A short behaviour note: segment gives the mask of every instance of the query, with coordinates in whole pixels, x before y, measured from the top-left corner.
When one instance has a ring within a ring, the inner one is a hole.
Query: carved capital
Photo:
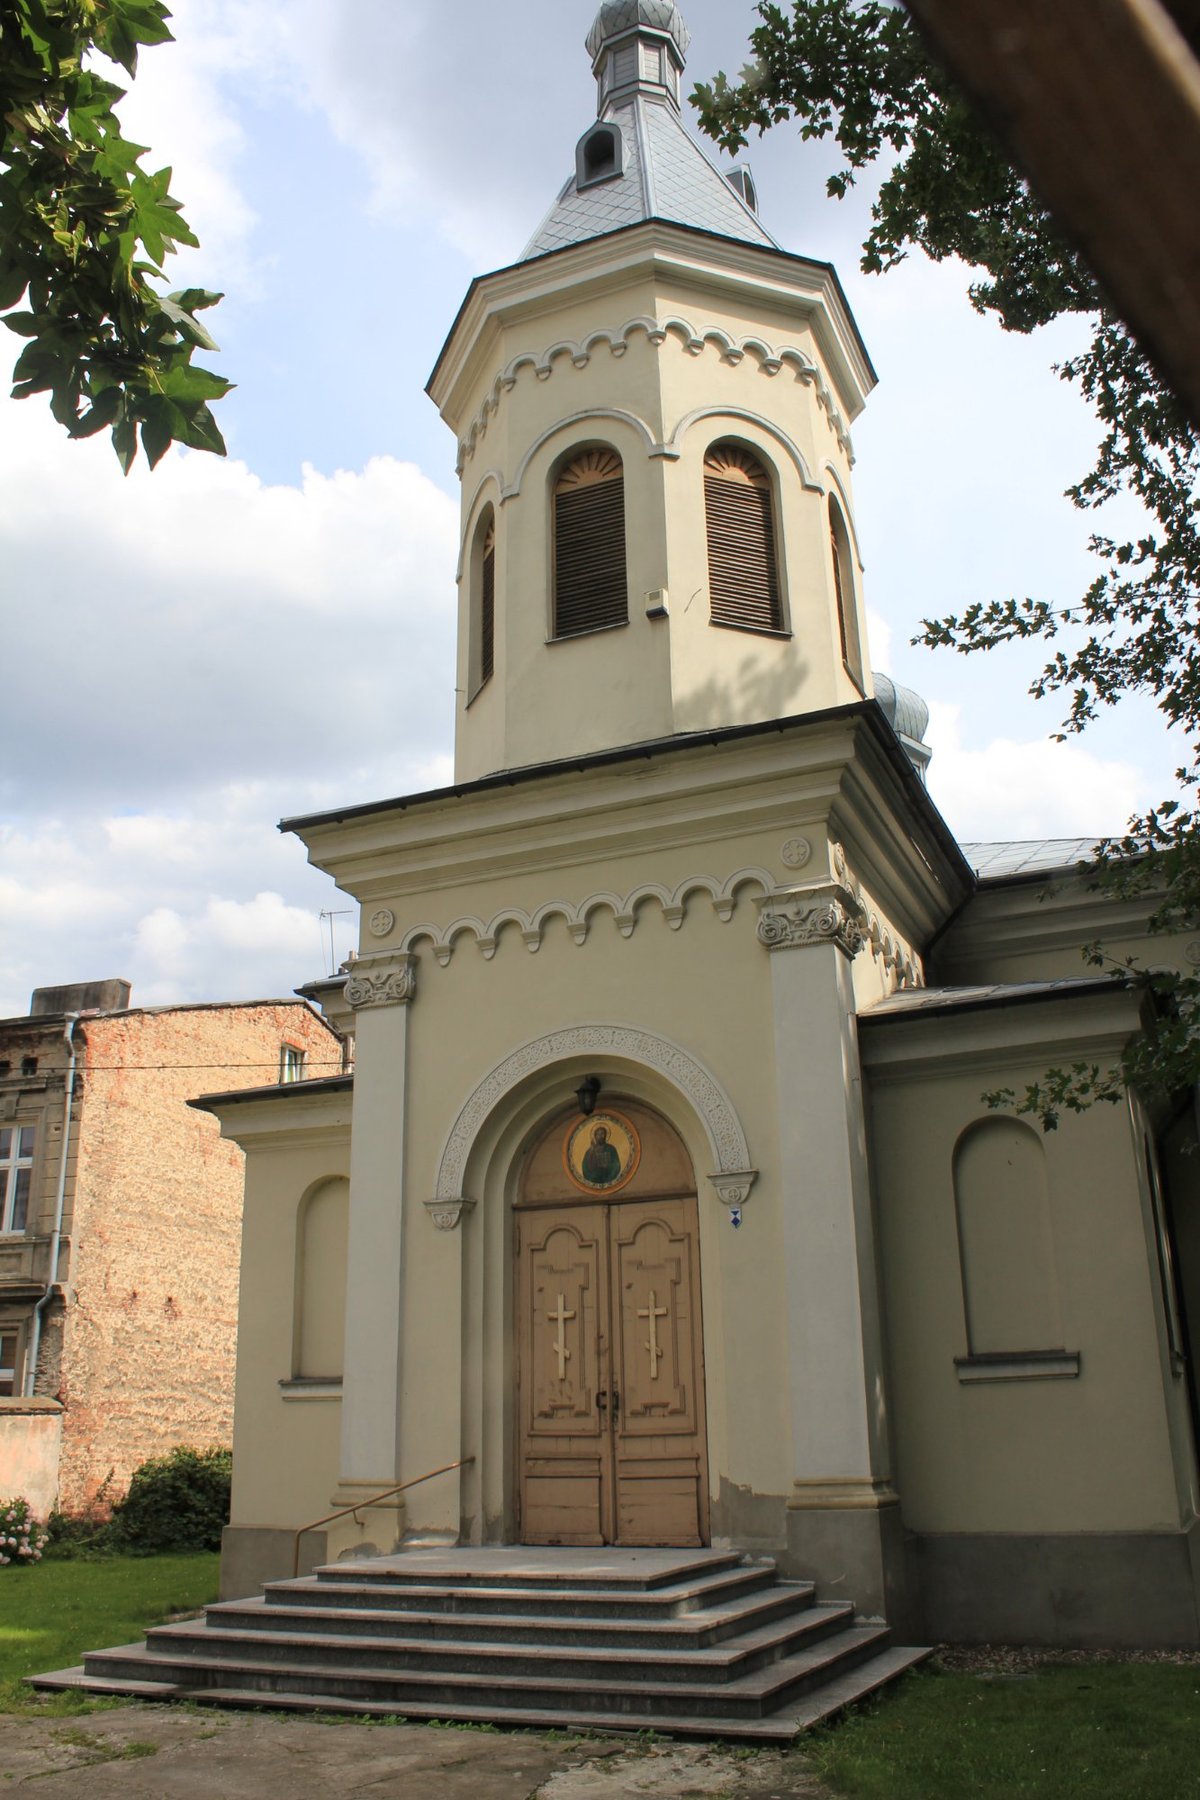
[[[474,1209],[476,1202],[472,1197],[461,1196],[441,1197],[424,1203],[435,1227],[440,1231],[449,1231],[456,1228],[464,1214],[468,1214]]]
[[[745,1169],[725,1171],[709,1175],[708,1179],[720,1203],[729,1209],[731,1222],[735,1229],[740,1227],[742,1220],[742,1210],[757,1176],[757,1169]]]
[[[859,953],[865,943],[861,926],[862,908],[852,892],[840,884],[827,884],[820,887],[774,894],[763,898],[758,926],[758,940],[770,950],[807,947],[833,943],[850,959]]]
[[[352,965],[344,989],[345,1002],[355,1009],[409,1003],[415,995],[415,958],[406,952],[384,958],[363,959]]]

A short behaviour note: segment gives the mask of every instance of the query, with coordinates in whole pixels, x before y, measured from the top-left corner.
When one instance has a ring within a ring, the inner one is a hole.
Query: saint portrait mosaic
[[[566,1174],[576,1189],[591,1194],[614,1193],[627,1185],[636,1172],[641,1156],[640,1140],[634,1124],[619,1113],[607,1109],[573,1121],[568,1128],[563,1144],[563,1161]]]

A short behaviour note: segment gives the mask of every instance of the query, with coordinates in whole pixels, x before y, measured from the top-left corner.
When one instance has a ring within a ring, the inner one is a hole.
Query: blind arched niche
[[[1016,1119],[995,1118],[976,1122],[962,1135],[954,1153],[953,1173],[963,1294],[969,1351],[972,1356],[1018,1355],[1062,1349],[1063,1332],[1053,1245],[1045,1152],[1038,1135]]]

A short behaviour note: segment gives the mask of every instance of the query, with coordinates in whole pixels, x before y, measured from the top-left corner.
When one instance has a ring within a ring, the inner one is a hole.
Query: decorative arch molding
[[[501,504],[519,496],[530,463],[540,450],[555,437],[597,420],[615,421],[633,429],[641,439],[648,456],[672,456],[676,454],[665,446],[657,444],[651,431],[642,419],[622,409],[612,408],[593,408],[572,414],[558,421],[539,435],[524,453],[512,482],[501,490]]]
[[[681,454],[681,442],[694,426],[706,419],[728,420],[748,424],[763,432],[782,448],[794,464],[805,489],[821,494],[826,491],[810,472],[803,453],[787,433],[767,419],[747,409],[725,405],[714,405],[693,410],[679,421],[670,439],[672,454],[677,457]]]
[[[724,881],[702,874],[683,879],[673,890],[654,882],[641,884],[624,897],[610,891],[597,891],[576,904],[553,898],[530,913],[516,907],[502,908],[486,922],[473,915],[461,916],[444,927],[423,923],[410,928],[401,940],[401,952],[411,952],[419,942],[429,942],[435,960],[444,967],[451,961],[458,938],[472,935],[485,960],[492,960],[505,927],[515,927],[531,955],[540,949],[545,928],[550,918],[561,917],[576,946],[586,944],[594,914],[609,911],[622,938],[632,937],[642,906],[656,901],[670,929],[679,930],[684,923],[689,896],[706,893],[720,921],[727,922],[732,918],[740,889],[755,883],[763,893],[771,892],[776,883],[767,870],[752,866],[737,870]]]
[[[495,504],[498,508],[503,498],[503,486],[499,471],[489,470],[481,479],[473,494],[465,516],[466,524],[461,538],[455,580],[461,582],[469,548],[473,542],[475,531],[485,503],[485,490],[490,486],[495,489]]]
[[[643,333],[651,347],[658,348],[670,338],[677,339],[686,353],[701,357],[711,346],[726,365],[737,366],[749,355],[757,360],[760,372],[770,378],[790,369],[795,380],[812,386],[843,450],[853,459],[849,429],[828,384],[811,355],[794,344],[773,347],[757,336],[737,338],[718,326],[695,327],[679,315],[659,320],[640,314],[614,328],[600,327],[579,341],[560,339],[540,353],[520,352],[496,375],[490,390],[459,445],[457,472],[461,474],[505,394],[513,390],[522,371],[530,368],[538,380],[549,380],[559,362],[567,361],[576,369],[586,368],[598,351],[606,348],[615,357],[624,356],[633,337]]]
[[[828,459],[824,465],[824,471],[828,476],[836,489],[844,522],[858,568],[861,574],[865,568],[858,539],[851,502],[841,477],[834,465]]]
[[[591,1023],[568,1027],[529,1042],[506,1057],[483,1079],[466,1101],[449,1133],[439,1164],[435,1204],[446,1206],[461,1203],[467,1163],[474,1144],[489,1117],[520,1086],[543,1070],[578,1056],[604,1054],[658,1073],[689,1102],[706,1135],[715,1165],[713,1185],[749,1189],[754,1177],[745,1133],[730,1096],[710,1070],[672,1041],[638,1029],[620,1025]]]

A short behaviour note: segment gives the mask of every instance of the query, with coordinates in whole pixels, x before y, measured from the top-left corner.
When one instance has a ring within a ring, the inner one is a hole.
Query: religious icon
[[[606,1110],[572,1122],[568,1129],[563,1148],[564,1168],[573,1185],[588,1193],[612,1193],[624,1187],[633,1178],[640,1160],[640,1142],[635,1126],[620,1114]]]

